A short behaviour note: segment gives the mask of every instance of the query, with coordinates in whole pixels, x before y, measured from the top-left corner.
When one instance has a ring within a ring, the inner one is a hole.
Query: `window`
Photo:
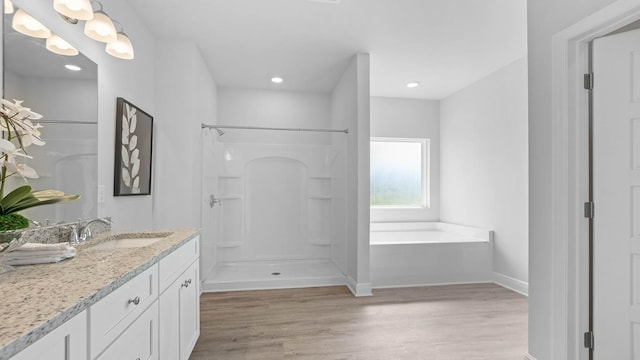
[[[403,208],[423,208],[428,207],[428,169],[429,139],[388,138],[372,138],[370,149],[370,207]]]

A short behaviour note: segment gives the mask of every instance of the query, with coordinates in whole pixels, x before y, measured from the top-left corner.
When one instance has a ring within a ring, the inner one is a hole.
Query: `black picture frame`
[[[153,117],[147,113],[123,98],[117,97],[116,124],[114,174],[114,196],[127,196],[150,195],[151,191],[153,128]]]

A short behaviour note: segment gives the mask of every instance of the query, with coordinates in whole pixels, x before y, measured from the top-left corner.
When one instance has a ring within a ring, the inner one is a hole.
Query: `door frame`
[[[590,72],[589,49],[591,40],[605,35],[640,18],[640,3],[636,0],[619,0],[556,34],[552,38],[552,162],[551,245],[551,303],[552,327],[549,333],[552,359],[559,360],[568,359],[575,360],[588,358],[589,352],[583,345],[583,334],[589,330],[589,222],[583,215],[583,204],[589,200],[589,92],[583,88],[583,75]],[[597,73],[594,81],[597,87]]]

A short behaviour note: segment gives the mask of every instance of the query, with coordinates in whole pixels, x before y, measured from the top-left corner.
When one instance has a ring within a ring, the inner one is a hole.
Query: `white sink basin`
[[[172,233],[160,233],[155,236],[135,237],[135,235],[125,235],[117,236],[115,239],[103,242],[90,247],[93,250],[109,250],[123,248],[138,248],[148,246],[169,236]]]

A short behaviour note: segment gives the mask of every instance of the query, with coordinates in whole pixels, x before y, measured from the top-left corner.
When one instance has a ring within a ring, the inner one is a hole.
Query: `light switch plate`
[[[100,203],[104,203],[105,201],[105,186],[103,185],[98,185],[97,194],[97,202]]]

